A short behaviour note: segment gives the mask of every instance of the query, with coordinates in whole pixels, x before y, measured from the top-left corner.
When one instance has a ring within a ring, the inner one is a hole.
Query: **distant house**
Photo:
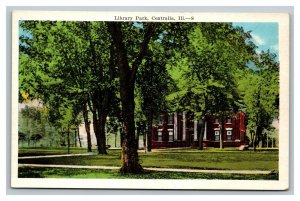
[[[238,147],[242,145],[248,144],[246,137],[246,128],[245,113],[239,111],[237,114],[229,116],[221,122],[222,128],[222,134],[219,125],[220,120],[212,115],[206,115],[204,121],[195,121],[192,113],[184,112],[178,112],[174,113],[166,113],[162,114],[153,129],[152,140],[152,149],[161,148],[191,147],[196,147],[199,143],[198,139],[200,130],[200,127],[204,126],[203,145],[205,147],[220,147],[220,135],[222,135],[223,145],[225,147]]]

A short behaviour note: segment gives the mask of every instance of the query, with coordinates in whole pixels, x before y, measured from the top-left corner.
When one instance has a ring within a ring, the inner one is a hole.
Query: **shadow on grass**
[[[165,172],[145,171],[144,173],[136,174],[121,174],[116,170],[102,170],[80,169],[54,168],[42,168],[24,167],[19,168],[18,177],[21,178],[80,178],[85,179],[91,178],[114,179],[206,179],[211,180],[215,179],[232,180],[278,180],[278,174],[276,170],[272,174],[266,175],[254,175],[232,174],[226,174],[204,173],[194,173],[172,172]]]

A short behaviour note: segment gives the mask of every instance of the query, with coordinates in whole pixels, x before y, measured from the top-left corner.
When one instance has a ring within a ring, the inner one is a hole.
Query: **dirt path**
[[[166,172],[178,172],[197,173],[205,173],[234,174],[270,174],[271,172],[272,171],[256,170],[209,170],[191,169],[187,169],[167,168],[158,168],[144,167],[145,170],[157,171]],[[73,165],[67,165],[47,164],[20,164],[17,166],[22,167],[33,167],[52,168],[64,168],[93,169],[113,170],[119,169],[121,167],[109,166],[93,166]]]

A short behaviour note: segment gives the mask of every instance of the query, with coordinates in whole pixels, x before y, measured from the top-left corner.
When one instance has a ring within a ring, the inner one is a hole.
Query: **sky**
[[[247,31],[251,31],[252,39],[253,42],[258,46],[257,51],[260,52],[263,50],[265,51],[269,49],[271,53],[275,53],[278,57],[278,23],[259,23],[255,22],[247,23],[249,22],[244,22],[242,23],[233,23],[233,26],[238,26],[243,27],[244,31],[249,32]]]

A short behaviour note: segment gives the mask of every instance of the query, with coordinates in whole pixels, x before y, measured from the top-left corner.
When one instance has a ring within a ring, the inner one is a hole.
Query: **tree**
[[[26,141],[28,134],[26,134],[22,132],[19,131],[18,134],[18,140],[22,142],[20,143],[23,144],[24,141]],[[24,145],[20,145],[22,146]]]
[[[92,152],[91,134],[90,131],[90,123],[91,123],[89,119],[87,104],[88,103],[83,103],[82,106],[82,113],[84,121],[85,128],[87,133],[87,146],[88,152]]]
[[[109,31],[111,35],[117,59],[117,65],[119,69],[120,92],[122,107],[122,115],[124,126],[124,132],[125,136],[122,142],[122,163],[121,172],[126,173],[137,173],[142,171],[142,168],[139,162],[137,150],[137,141],[135,137],[134,109],[134,88],[136,79],[137,71],[146,53],[148,45],[152,36],[154,35],[155,31],[155,23],[143,24],[144,28],[143,30],[144,32],[143,37],[140,43],[140,47],[135,57],[129,59],[126,43],[131,42],[125,40],[128,33],[124,32],[125,27],[126,29],[134,32],[134,31],[140,30],[131,24],[120,23],[118,22],[107,22]]]
[[[54,138],[58,138],[58,133],[56,129],[51,125],[48,118],[49,114],[48,108],[47,107],[37,103],[38,102],[30,102],[26,103],[23,103],[24,107],[20,109],[19,114],[19,139],[22,143],[23,147],[26,140],[28,147],[32,145],[31,142],[34,142],[34,136],[32,139],[32,136],[38,134],[42,136],[42,139],[37,141],[40,141],[40,145],[43,146],[55,146],[58,144],[58,140]]]
[[[35,147],[37,145],[35,144],[43,138],[44,137],[40,134],[33,134],[30,138],[34,143]]]
[[[23,41],[27,44],[25,47],[21,45],[24,50],[24,67],[21,72],[21,81],[22,85],[21,90],[25,90],[35,98],[40,98],[47,105],[51,95],[60,96],[65,98],[60,98],[61,101],[72,100],[77,100],[78,107],[82,108],[83,117],[86,124],[87,136],[89,141],[89,124],[86,105],[88,105],[93,115],[93,124],[98,146],[98,152],[101,154],[106,154],[105,137],[105,120],[110,109],[110,101],[112,98],[115,83],[114,78],[115,73],[114,70],[115,65],[114,62],[113,48],[109,42],[109,38],[104,22],[25,22],[22,24],[23,28],[30,31],[32,38],[24,38]],[[25,84],[28,79],[33,87]],[[88,151],[91,151],[91,143],[89,142]]]
[[[65,102],[62,107],[59,107],[60,118],[56,119],[55,120],[55,124],[61,129],[62,133],[62,135],[67,134],[67,143],[68,153],[70,153],[71,135],[71,130],[74,129],[78,128],[79,124],[81,123],[79,119],[78,121],[78,110],[74,109],[77,106],[73,103],[68,101],[69,102]],[[64,141],[66,139],[62,139],[64,143]]]
[[[111,108],[112,103],[111,101],[113,98],[116,85],[115,74],[116,76],[115,67],[115,60],[114,47],[107,41],[102,40],[109,37],[105,23],[97,24],[90,23],[92,24],[84,23],[84,29],[87,34],[86,36],[86,40],[89,41],[90,47],[90,65],[95,74],[97,78],[94,84],[97,87],[94,87],[92,93],[89,93],[90,102],[88,102],[89,107],[93,115],[94,131],[96,135],[98,147],[98,152],[102,154],[107,154],[106,149],[106,141],[105,128],[106,120],[108,115],[111,111],[112,107]],[[102,32],[100,39],[94,41],[93,36],[97,39],[97,34]],[[107,52],[110,54],[103,54],[103,52]],[[96,26],[96,29],[92,29],[93,26]]]
[[[276,60],[276,55],[272,54],[269,51],[265,52],[261,52],[258,56],[256,62],[256,69],[250,69],[244,73],[240,80],[239,89],[244,101],[245,106],[245,110],[248,115],[248,123],[247,130],[250,132],[253,149],[255,151],[258,144],[262,137],[264,129],[269,129],[271,124],[274,119],[278,118],[279,108],[279,64]]]
[[[211,114],[219,118],[219,126],[221,135],[220,142],[220,148],[222,148],[222,135],[223,131],[222,124],[226,116],[238,109],[239,105],[239,97],[236,89],[237,85],[235,73],[246,67],[248,62],[252,57],[254,52],[254,48],[253,44],[249,44],[245,41],[250,38],[250,34],[242,32],[243,30],[234,28],[230,23],[198,23],[188,37],[189,38],[188,45],[186,45],[184,51],[178,51],[172,60],[173,62],[168,65],[168,70],[176,84],[175,90],[168,96],[168,100],[173,103],[174,110],[187,110],[193,112],[196,120],[202,120],[200,132],[198,132],[199,145],[199,149],[202,149],[202,141],[203,137],[205,116]]]
[[[134,102],[134,97],[135,83],[138,69],[146,54],[151,39],[160,41],[166,48],[166,53],[174,47],[178,46],[184,43],[187,38],[187,34],[191,27],[191,23],[152,23],[126,22],[122,23],[118,22],[107,22],[109,31],[111,35],[117,59],[117,65],[119,70],[120,93],[122,109],[122,116],[124,127],[124,140],[122,140],[122,163],[121,172],[125,173],[129,172],[136,173],[141,172],[142,168],[138,161],[137,142],[135,135],[134,110],[135,107]]]
[[[170,77],[167,72],[165,58],[162,58],[165,56],[163,46],[157,41],[153,41],[149,46],[148,50],[145,56],[145,62],[141,66],[137,76],[137,86],[140,90],[141,102],[141,108],[146,118],[147,124],[147,151],[151,152],[153,118],[161,114],[162,112],[167,110],[166,101],[166,97],[168,93],[168,86]]]

